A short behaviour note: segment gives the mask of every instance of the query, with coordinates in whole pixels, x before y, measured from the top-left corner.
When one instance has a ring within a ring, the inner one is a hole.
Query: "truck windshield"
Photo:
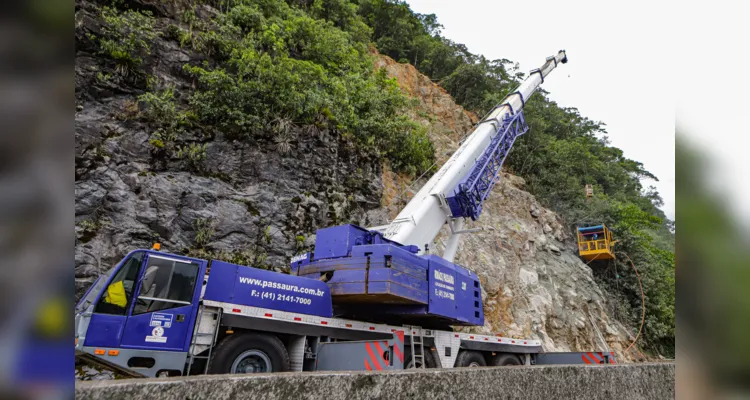
[[[148,259],[139,294],[133,311],[133,315],[162,310],[191,304],[200,266],[195,262],[151,254]]]

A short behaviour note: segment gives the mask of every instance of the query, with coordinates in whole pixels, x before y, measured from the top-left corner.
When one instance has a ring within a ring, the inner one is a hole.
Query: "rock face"
[[[131,250],[150,247],[155,242],[161,242],[163,250],[175,253],[202,251],[223,254],[229,258],[248,260],[256,266],[281,270],[287,266],[291,256],[313,245],[315,228],[350,222],[369,226],[365,212],[379,207],[382,191],[380,162],[362,156],[347,143],[325,130],[312,134],[303,134],[295,129],[289,150],[282,153],[271,139],[250,143],[227,140],[220,132],[186,132],[187,136],[205,137],[206,155],[202,174],[193,173],[178,160],[158,159],[148,141],[153,128],[133,116],[138,112],[137,96],[145,88],[132,80],[102,79],[106,75],[116,76],[113,69],[88,43],[85,36],[100,29],[93,3],[79,1],[76,8],[76,55],[75,198],[76,240],[75,247],[76,293],[80,294],[100,272],[108,269]],[[146,68],[156,81],[174,84],[176,97],[190,89],[191,82],[181,73],[182,65],[195,57],[159,36],[152,44],[153,57],[146,61]],[[157,25],[179,23],[165,11],[156,9]]]
[[[296,133],[288,151],[282,151],[269,139],[251,143],[228,140],[221,132],[186,132],[206,144],[206,157],[201,174],[190,170],[179,160],[157,158],[149,141],[153,128],[137,118],[137,97],[146,87],[132,80],[102,79],[115,69],[97,55],[85,38],[101,29],[90,3],[80,0],[76,6],[76,56],[75,199],[76,236],[75,251],[76,292],[79,296],[98,274],[110,268],[129,251],[161,242],[164,250],[175,253],[208,252],[246,261],[254,266],[283,270],[292,256],[312,247],[315,229],[348,222],[373,227],[392,219],[424,180],[415,182],[391,172],[381,161],[363,156],[341,139],[326,131],[310,134]],[[591,270],[577,258],[571,239],[555,214],[543,208],[523,187],[523,179],[505,173],[491,196],[477,225],[485,230],[464,237],[456,261],[476,272],[482,280],[486,325],[471,330],[542,339],[546,351],[603,350],[605,340],[620,360],[632,358],[621,351],[630,343],[627,331],[606,313],[606,297],[592,280]],[[453,98],[410,65],[378,55],[375,68],[385,68],[418,103],[412,116],[427,126],[437,152],[437,170],[479,118],[454,103]],[[159,36],[154,41],[147,67],[156,81],[174,84],[176,96],[189,90],[191,83],[181,72],[182,65],[196,57]],[[174,20],[167,12],[156,7],[157,24],[164,25]],[[438,237],[437,252],[441,252],[446,232]]]
[[[456,262],[477,273],[482,283],[486,326],[462,329],[478,333],[501,333],[506,336],[528,337],[543,340],[544,351],[580,351],[604,348],[605,344],[622,360],[640,358],[624,352],[632,339],[626,328],[609,315],[606,297],[593,279],[592,271],[577,255],[577,248],[570,233],[562,225],[556,214],[540,205],[532,195],[524,190],[524,179],[504,172],[501,179],[484,205],[480,219],[474,223],[468,223],[466,228],[482,227],[482,232],[463,235]],[[404,92],[420,100],[414,115],[428,126],[440,162],[445,161],[458,146],[459,140],[472,129],[477,117],[458,106],[449,95],[410,65],[400,63],[381,55],[377,65],[385,67],[390,76],[396,77]],[[377,215],[392,218],[425,181],[413,182],[384,169],[383,211]],[[442,254],[448,235],[447,226],[436,239],[435,254]]]

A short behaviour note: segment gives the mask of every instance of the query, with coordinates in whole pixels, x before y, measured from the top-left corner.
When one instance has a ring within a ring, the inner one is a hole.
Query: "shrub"
[[[297,250],[300,250],[304,248],[305,246],[305,237],[302,235],[297,235],[295,238],[295,246]]]
[[[102,29],[103,37],[99,39],[99,43],[101,52],[116,61],[121,68],[121,72],[126,72],[140,66],[144,58],[151,54],[151,43],[159,34],[153,27],[154,19],[149,11],[140,12],[131,10],[121,11],[108,7],[103,7],[101,13],[104,24]]]
[[[238,5],[229,10],[226,16],[229,23],[238,27],[245,33],[246,33],[261,29],[266,20],[263,14],[256,5]]]
[[[397,171],[411,173],[420,172],[429,166],[434,158],[432,147],[423,129],[404,116],[404,112],[412,106],[393,79],[389,79],[384,71],[375,72],[365,42],[354,39],[347,29],[359,21],[354,8],[338,1],[308,5],[313,16],[330,16],[334,21],[317,19],[278,0],[265,0],[248,5],[238,5],[229,9],[225,16],[217,18],[219,28],[199,33],[196,48],[202,46],[203,51],[226,56],[226,60],[213,67],[209,64],[184,66],[184,70],[196,79],[197,89],[190,99],[190,106],[202,124],[216,127],[230,138],[242,140],[267,140],[274,143],[278,152],[284,154],[290,152],[297,133],[315,135],[327,129],[352,142],[359,151],[389,158]],[[286,129],[280,129],[279,121],[284,121]],[[302,128],[290,130],[293,125]]]
[[[199,166],[205,157],[205,146],[201,148],[196,145],[185,146],[177,148],[176,143],[188,128],[192,127],[195,116],[191,110],[179,110],[174,97],[174,92],[172,88],[168,88],[160,92],[148,92],[139,96],[138,100],[142,105],[140,115],[158,128],[152,134],[149,142],[157,152],[168,157],[173,155],[176,149],[178,158],[186,158],[190,166],[196,170],[200,170]]]
[[[198,218],[193,221],[193,227],[195,234],[194,242],[197,247],[202,249],[209,244],[212,239],[215,232],[215,221],[210,219]]]
[[[206,158],[206,144],[202,144],[190,143],[189,145],[179,146],[177,148],[176,157],[182,159],[186,160],[189,168],[197,172],[202,170],[202,163]]]
[[[172,88],[168,88],[158,93],[147,92],[139,96],[138,100],[146,107],[142,113],[145,117],[151,121],[158,122],[163,122],[177,118],[177,108],[174,97],[174,92]]]

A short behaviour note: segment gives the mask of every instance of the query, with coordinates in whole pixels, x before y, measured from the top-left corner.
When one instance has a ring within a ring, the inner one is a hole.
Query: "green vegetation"
[[[383,156],[392,162],[396,169],[414,174],[428,168],[433,159],[433,150],[423,128],[401,113],[408,105],[407,99],[400,91],[394,79],[389,79],[383,71],[375,72],[365,42],[357,42],[351,34],[334,26],[331,22],[312,18],[304,12],[285,3],[270,1],[264,4],[241,4],[231,8],[222,20],[224,36],[218,42],[222,53],[229,53],[228,59],[218,67],[186,66],[184,70],[196,78],[199,86],[189,102],[202,122],[218,127],[230,137],[247,140],[263,139],[276,129],[279,118],[287,122],[275,138],[280,153],[287,153],[291,150],[289,130],[301,126],[333,130],[363,151]]]
[[[185,130],[200,125],[201,130],[215,128],[230,138],[252,142],[273,142],[281,155],[293,152],[296,133],[313,134],[327,129],[361,153],[389,160],[395,170],[409,174],[421,173],[434,162],[434,151],[423,127],[405,115],[412,103],[401,92],[395,80],[387,77],[384,71],[374,71],[370,50],[371,30],[357,13],[359,7],[347,1],[286,2],[279,0],[239,1],[207,3],[222,11],[211,20],[198,20],[193,9],[182,11],[180,21],[165,26],[163,36],[203,56],[206,62],[185,64],[183,71],[194,79],[196,88],[185,104],[177,105],[171,89],[144,94],[139,98],[147,107],[146,114],[157,128],[150,141],[159,155],[175,156]],[[158,34],[153,29],[153,17],[138,11],[102,8],[102,17],[106,24],[106,38],[99,40],[101,51],[130,68],[139,67],[150,52],[150,41]],[[281,133],[278,129],[278,121],[286,121],[285,128]],[[195,158],[188,156],[188,166],[195,165]]]
[[[110,226],[110,221],[106,219],[101,218],[98,211],[88,219],[84,219],[76,223],[76,239],[82,243],[86,243],[94,237],[100,229]]]
[[[122,11],[108,7],[102,7],[101,16],[104,23],[102,30],[103,37],[99,39],[99,43],[101,52],[116,61],[119,66],[118,70],[122,73],[126,73],[140,66],[145,56],[151,55],[151,42],[160,34],[153,29],[154,19],[149,11],[140,12],[131,10]]]
[[[182,159],[187,168],[199,171],[206,149],[200,141],[219,132],[229,138],[255,144],[268,143],[283,157],[295,152],[300,135],[315,135],[326,132],[336,136],[347,149],[390,162],[394,170],[414,175],[424,171],[434,162],[434,150],[423,127],[406,116],[412,104],[400,91],[395,80],[373,69],[371,46],[399,61],[409,62],[443,86],[462,106],[483,116],[525,77],[514,63],[508,59],[489,60],[440,35],[441,27],[434,15],[414,14],[404,2],[387,0],[197,0],[219,10],[211,19],[197,18],[195,10],[188,9],[164,28],[163,37],[197,56],[182,68],[195,87],[176,99],[172,90],[156,82],[158,89],[140,96],[141,116],[155,128],[150,141],[155,154],[167,159]],[[525,112],[531,132],[518,140],[505,167],[526,179],[530,191],[547,207],[557,211],[573,231],[575,225],[608,223],[619,240],[617,248],[632,259],[641,273],[646,293],[646,321],[642,342],[648,350],[670,356],[674,354],[674,226],[659,209],[662,200],[653,188],[643,188],[640,179],[653,177],[640,163],[627,159],[619,149],[609,146],[604,125],[581,116],[575,108],[560,108],[541,91],[528,100]],[[151,50],[151,41],[161,33],[155,31],[152,16],[137,11],[102,8],[103,38],[96,39],[103,53],[127,69],[144,68]],[[622,311],[620,318],[636,332],[640,320],[640,291],[636,276],[622,256],[612,274],[613,265],[592,266],[598,279]],[[596,196],[586,202],[583,192],[584,184],[593,184]]]
[[[207,219],[202,218],[198,218],[193,221],[193,227],[195,234],[194,242],[197,248],[204,249],[211,241],[215,233],[215,221]]]
[[[178,146],[175,156],[180,159],[185,159],[189,168],[194,171],[199,172],[202,167],[202,163],[206,157],[206,144],[191,143],[187,145]]]
[[[296,249],[299,250],[304,248],[305,246],[305,236],[303,235],[297,235],[295,238]]]
[[[101,226],[99,221],[94,221],[86,219],[77,224],[78,229],[79,227],[79,232],[77,232],[77,238],[81,240],[83,243],[87,242],[94,236]]]
[[[140,116],[156,128],[149,140],[149,144],[153,147],[153,151],[156,156],[179,159],[184,161],[188,169],[194,172],[202,172],[202,164],[206,157],[206,143],[182,143],[182,137],[186,134],[187,130],[194,127],[197,118],[193,112],[189,110],[180,109],[176,103],[173,88],[168,88],[156,93],[147,92],[137,98],[141,106]]]

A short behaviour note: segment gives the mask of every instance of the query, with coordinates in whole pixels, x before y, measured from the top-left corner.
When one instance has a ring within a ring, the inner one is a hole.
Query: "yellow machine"
[[[586,227],[579,227],[577,231],[579,252],[579,256],[590,261],[595,260],[606,260],[615,258],[613,247],[615,243],[612,239],[612,232],[603,224],[601,225]]]

